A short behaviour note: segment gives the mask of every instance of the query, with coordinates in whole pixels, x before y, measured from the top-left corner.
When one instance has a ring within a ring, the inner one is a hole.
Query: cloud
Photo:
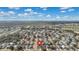
[[[43,10],[47,10],[47,8],[43,8]]]
[[[27,14],[30,15],[38,14],[39,13],[34,11],[30,8],[28,8],[23,11],[28,12]]]
[[[68,11],[70,12],[76,10],[74,9],[69,9]]]
[[[38,12],[33,11],[28,14],[30,15],[38,15],[43,14]]]
[[[15,19],[18,17],[14,16],[12,17],[9,18]]]
[[[44,18],[45,14],[36,12],[31,11],[33,12],[30,12],[20,13],[16,16],[18,16],[18,18],[25,19],[39,19],[46,18],[45,16]],[[49,15],[46,17],[51,17]]]
[[[4,16],[5,13],[2,11],[0,12],[0,16]]]
[[[15,15],[16,13],[13,11],[7,11],[9,12],[5,12],[4,16],[10,16],[11,17]]]
[[[52,16],[48,14],[47,16],[46,14],[46,17],[50,17]]]
[[[60,10],[61,13],[66,13],[67,11],[70,7],[61,7]]]
[[[16,15],[22,17],[30,16],[30,14],[25,12],[26,13],[20,13]]]
[[[17,16],[22,16],[22,14],[17,14]]]
[[[29,15],[27,14],[29,13],[24,13],[25,16]]]
[[[26,8],[28,9],[23,10],[29,14],[27,15],[36,15],[41,14],[35,11],[30,8]]]
[[[13,11],[9,11],[7,12],[11,15],[14,15],[16,13]]]
[[[39,7],[43,10],[47,10],[49,8],[47,7]]]
[[[44,15],[42,14],[37,15],[40,17]]]
[[[27,13],[20,14],[19,12],[18,16],[22,17],[27,16]]]
[[[67,12],[63,10],[59,12],[66,13],[64,12]]]
[[[58,19],[62,18],[60,16],[56,16],[57,20]]]
[[[32,8],[28,8],[24,10],[27,14],[27,16],[35,16],[35,15],[39,17],[44,15],[42,14],[44,13],[40,13],[36,11],[32,10]],[[23,13],[22,15],[24,15]]]
[[[60,10],[66,10],[71,8],[73,7],[61,7]]]
[[[9,14],[7,12],[1,11],[0,14],[0,16],[8,16]]]
[[[23,11],[28,12],[34,11],[30,8],[28,8]]]
[[[10,11],[6,12],[2,11],[0,12],[0,16],[10,16],[10,17],[16,14],[14,11]]]
[[[13,9],[18,10],[21,8],[19,7],[8,7],[9,9]]]
[[[71,7],[61,7],[60,10],[60,12],[64,13],[67,12],[71,12],[75,10],[76,9],[74,9]]]
[[[40,14],[37,12],[31,12],[34,14]]]
[[[67,18],[70,16],[67,15],[62,17]]]

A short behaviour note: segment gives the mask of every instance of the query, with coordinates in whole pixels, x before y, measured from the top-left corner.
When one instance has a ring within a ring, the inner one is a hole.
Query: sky
[[[0,21],[79,21],[79,7],[0,7]]]

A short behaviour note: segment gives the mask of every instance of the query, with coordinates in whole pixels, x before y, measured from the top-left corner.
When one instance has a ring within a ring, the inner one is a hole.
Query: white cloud
[[[47,7],[39,7],[43,10],[47,10]]]
[[[24,13],[25,16],[29,15],[27,14],[29,13]]]
[[[22,14],[18,14],[18,16],[22,16]]]
[[[10,17],[16,14],[14,11],[8,11],[7,13],[6,11],[4,15],[6,16],[10,16]]]
[[[24,14],[18,14],[18,16],[22,17],[26,15]]]
[[[12,19],[16,19],[18,17],[14,16],[16,17],[11,17]]]
[[[34,11],[30,8],[28,8],[23,11],[28,12]]]
[[[2,10],[0,13],[4,14],[4,12]]]
[[[64,12],[67,12],[63,10],[59,12],[66,13]]]
[[[26,17],[24,16],[29,16],[40,15],[41,17],[42,13],[35,12],[25,13],[27,12],[21,14],[20,12],[18,15],[19,16]]]
[[[64,12],[62,13],[69,12],[76,10],[71,7],[61,7],[60,10],[60,12]]]
[[[28,13],[21,13],[23,14],[19,13],[17,16],[23,17],[28,16]]]
[[[14,15],[16,13],[13,11],[9,11],[7,12],[11,15]]]
[[[40,17],[44,15],[42,14],[37,15]]]
[[[60,10],[64,10],[72,8],[73,7],[61,7]]]
[[[56,16],[57,20],[58,19],[62,18],[60,16]]]
[[[3,11],[1,11],[0,14],[0,16],[4,16],[9,14]]]
[[[46,17],[50,17],[52,16],[48,14],[47,16],[46,14]]]
[[[28,8],[23,11],[27,12],[28,17],[29,16],[39,15],[43,14],[38,12],[37,12],[31,9],[32,8]]]
[[[43,10],[47,10],[47,8],[43,8]]]
[[[45,17],[45,14],[41,13],[40,14],[39,12],[38,17]],[[46,14],[46,16],[47,16],[47,15]]]
[[[29,13],[29,15],[39,15],[43,13],[40,13],[32,11],[32,12]]]
[[[37,16],[39,16],[40,17],[44,15],[41,14]]]
[[[76,10],[74,9],[69,9],[68,11],[70,12]]]
[[[6,12],[2,11],[0,12],[0,16],[11,16],[15,14],[15,12],[14,11],[10,11]]]
[[[34,15],[38,16],[42,16],[42,13],[37,12],[31,9],[32,8],[28,8],[24,10],[25,12],[21,14],[18,14],[18,16],[25,17],[32,16],[36,16]]]
[[[37,12],[31,12],[34,14],[40,14]]]
[[[2,10],[0,13],[0,16],[3,16],[4,14],[4,12]]]
[[[21,8],[19,7],[8,7],[9,9],[13,9],[18,10]]]

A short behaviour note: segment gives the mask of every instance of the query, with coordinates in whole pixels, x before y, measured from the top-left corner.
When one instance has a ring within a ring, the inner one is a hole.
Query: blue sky
[[[0,21],[79,21],[79,7],[0,7]]]

